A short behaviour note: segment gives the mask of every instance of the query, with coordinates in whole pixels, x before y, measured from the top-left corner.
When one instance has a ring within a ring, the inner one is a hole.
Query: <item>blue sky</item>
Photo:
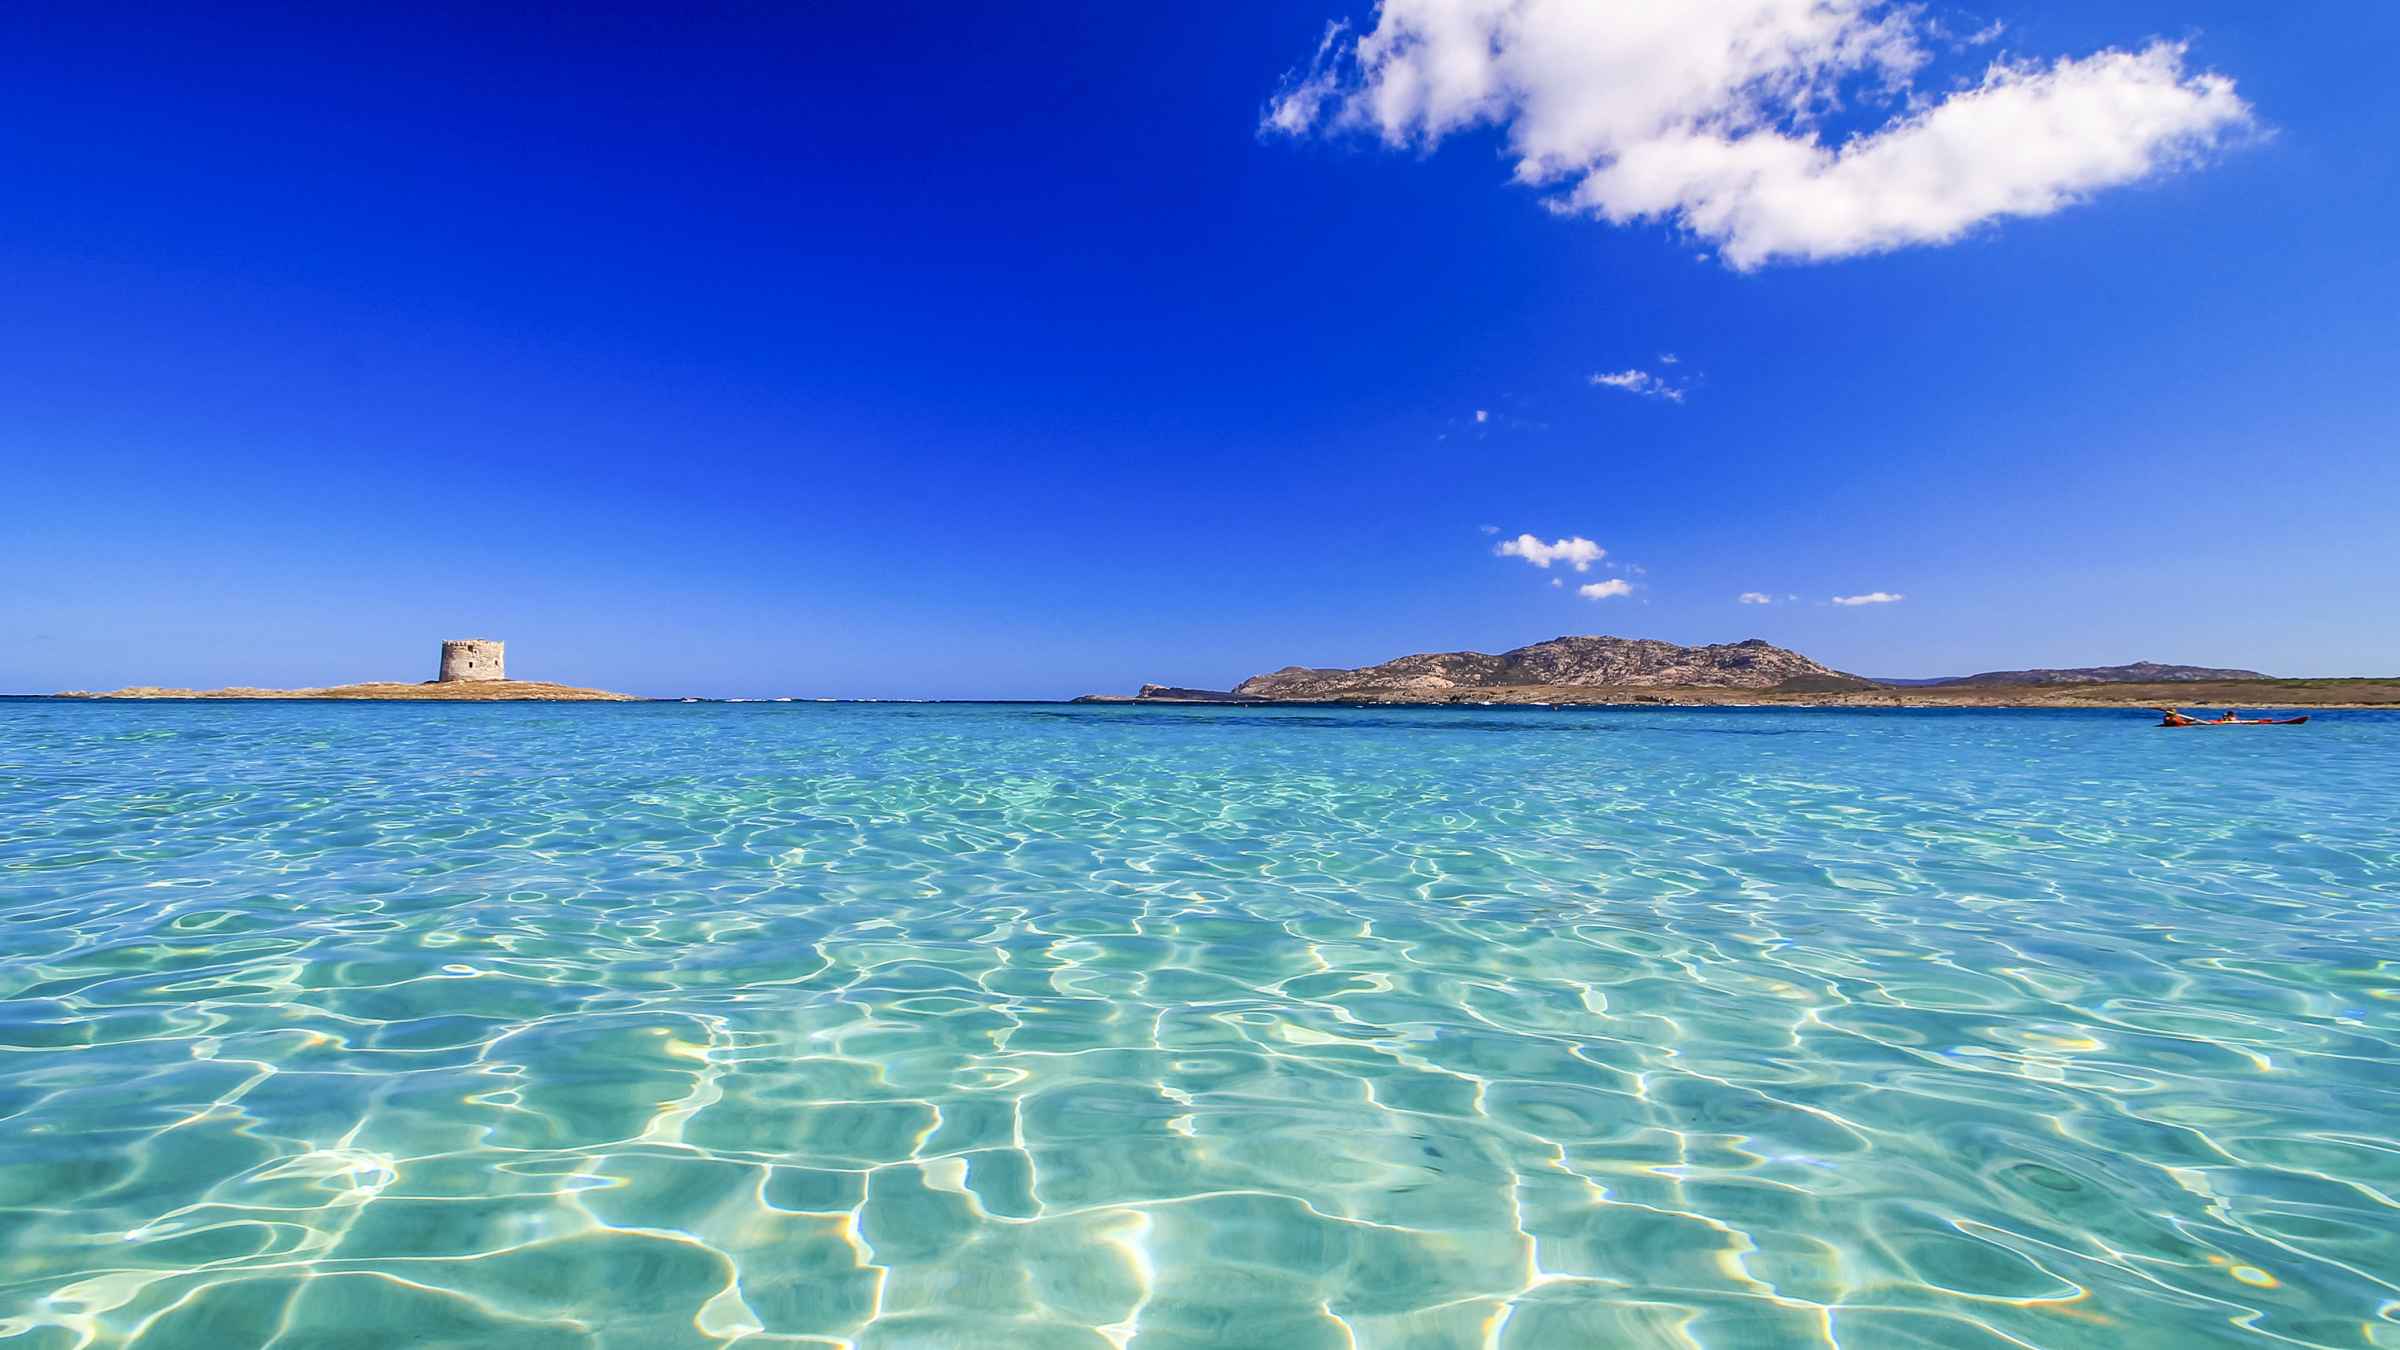
[[[1726,180],[1622,132],[1679,91],[1631,88],[1605,33],[1541,42],[1509,88],[1449,112],[1392,98],[1445,0],[1397,6],[923,7],[499,16],[487,6],[303,17],[35,5],[0,16],[0,266],[8,297],[0,337],[0,690],[429,677],[443,636],[505,637],[515,673],[654,693],[1049,697],[1155,681],[1220,686],[1260,670],[1600,632],[1698,642],[1764,637],[1852,671],[1895,676],[2154,658],[2320,674],[2400,671],[2400,264],[2394,261],[2400,8],[2165,4],[1934,7],[1905,35],[1911,58],[1767,75],[1702,110],[1797,165]],[[1803,156],[1948,116],[2000,60],[2033,93],[2175,43],[2150,91],[2204,124],[2131,182],[2074,189],[2057,209],[1978,219],[1979,191],[2008,175],[2062,173],[2126,117],[2019,127],[1833,181]],[[1585,572],[1495,552],[1522,533],[1606,550]]]

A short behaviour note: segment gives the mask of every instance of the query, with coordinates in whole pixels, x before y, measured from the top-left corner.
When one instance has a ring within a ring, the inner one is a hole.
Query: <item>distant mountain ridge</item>
[[[1290,666],[1242,681],[1231,693],[1242,699],[1307,700],[1525,686],[1662,688],[1817,689],[1868,688],[1871,682],[1832,669],[1802,655],[1758,639],[1693,647],[1652,639],[1568,635],[1494,655],[1470,651],[1419,653],[1356,669]]]
[[[2265,680],[2273,677],[2252,670],[2141,662],[2113,666],[2073,668],[2046,668],[1987,672],[1968,676],[1906,682],[1918,686],[1983,684],[1990,685],[2055,685],[2133,683],[2178,683],[2235,680]]]

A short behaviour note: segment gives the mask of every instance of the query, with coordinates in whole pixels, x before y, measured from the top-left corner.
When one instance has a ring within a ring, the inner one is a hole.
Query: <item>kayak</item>
[[[2227,722],[2204,720],[2185,722],[2162,721],[2158,726],[2172,728],[2184,727],[2298,725],[2306,723],[2311,719],[2306,715],[2281,719],[2252,719]]]

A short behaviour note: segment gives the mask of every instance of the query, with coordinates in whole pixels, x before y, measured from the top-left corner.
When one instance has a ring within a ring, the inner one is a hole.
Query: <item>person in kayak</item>
[[[2227,710],[2222,716],[2204,720],[2195,718],[2176,708],[2161,707],[2154,709],[2162,715],[2162,720],[2158,725],[2164,727],[2189,727],[2207,725],[2301,725],[2310,722],[2308,715],[2280,718],[2242,719],[2236,710]]]

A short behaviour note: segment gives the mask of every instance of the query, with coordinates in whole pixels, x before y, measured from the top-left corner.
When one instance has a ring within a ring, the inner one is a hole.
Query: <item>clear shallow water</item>
[[[2400,1346],[2400,717],[2335,713],[2302,730],[2153,731],[2136,714],[1330,711],[1008,707],[0,704],[0,1345],[37,1347],[864,1346]]]

